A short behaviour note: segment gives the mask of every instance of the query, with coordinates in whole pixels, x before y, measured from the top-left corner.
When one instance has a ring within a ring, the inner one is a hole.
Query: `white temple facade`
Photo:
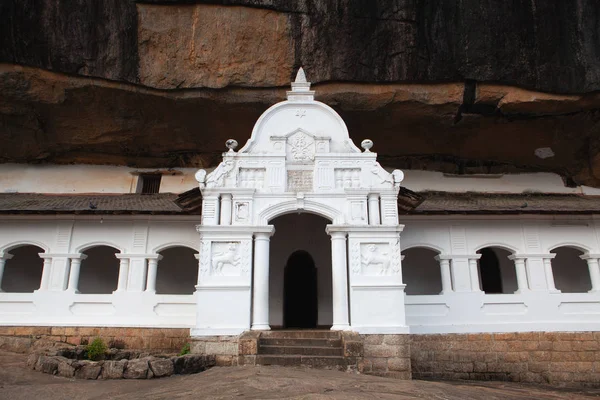
[[[364,151],[359,150],[350,139],[344,122],[332,108],[315,100],[301,68],[286,100],[271,107],[259,118],[246,145],[235,153],[236,142],[232,140],[221,164],[209,175],[202,169],[196,175],[203,195],[202,224],[196,227],[201,236],[199,277],[197,289],[197,320],[192,335],[219,335],[238,334],[248,329],[270,330],[269,308],[270,236],[279,234],[271,222],[287,214],[315,214],[327,219],[326,232],[330,237],[330,243],[322,243],[317,250],[321,254],[323,245],[330,247],[330,259],[324,261],[331,270],[332,330],[353,330],[364,333],[408,333],[404,312],[404,286],[401,273],[400,236],[403,226],[398,223],[397,196],[403,174],[399,169],[390,174],[378,164],[369,139],[363,142]],[[284,239],[302,245],[313,233],[299,230],[289,235]],[[304,300],[287,298],[288,302]]]
[[[221,163],[215,170],[164,169],[159,194],[133,194],[143,172],[125,167],[0,165],[0,326],[92,326],[189,328],[192,336],[238,335],[244,331],[299,327],[352,331],[364,334],[407,334],[552,331],[600,331],[600,205],[598,189],[565,187],[558,175],[534,174],[459,177],[424,171],[391,171],[380,167],[374,150],[386,144],[363,141],[360,149],[352,142],[342,118],[330,107],[317,101],[301,70],[285,100],[271,107],[259,118],[247,143],[238,150],[236,141],[229,141]],[[423,202],[407,205],[407,189],[417,193]],[[185,208],[180,201],[198,198],[197,208]]]

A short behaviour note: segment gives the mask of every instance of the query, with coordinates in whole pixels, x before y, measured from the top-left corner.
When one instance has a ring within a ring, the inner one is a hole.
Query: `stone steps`
[[[308,338],[310,339],[292,338],[262,338],[262,336],[259,340],[259,346],[269,345],[273,346],[300,347],[342,347],[341,339],[316,339]]]
[[[261,345],[260,350],[261,354],[268,355],[292,355],[315,356],[343,356],[343,349],[340,347],[307,346],[292,346],[270,345]]]
[[[316,356],[294,355],[268,355],[260,354],[256,356],[256,364],[263,365],[297,366],[303,366],[317,368],[335,368],[346,369],[348,362],[343,356]]]
[[[256,357],[256,364],[263,365],[300,366],[318,368],[325,368],[346,369],[350,360],[344,357],[344,353],[341,335],[339,332],[310,330],[283,330],[277,331],[262,332],[258,341],[258,353]]]

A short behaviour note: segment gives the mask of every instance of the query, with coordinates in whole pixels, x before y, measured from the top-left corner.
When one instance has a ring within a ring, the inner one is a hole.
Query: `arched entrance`
[[[284,271],[284,328],[317,328],[318,307],[317,286],[317,271],[312,256],[307,252],[303,250],[298,250],[291,254],[286,264]]]
[[[275,226],[275,234],[271,237],[270,250],[269,299],[269,323],[272,328],[330,328],[333,322],[332,309],[332,290],[331,239],[325,230],[330,221],[317,215],[308,213],[288,214],[273,219],[270,223]]]

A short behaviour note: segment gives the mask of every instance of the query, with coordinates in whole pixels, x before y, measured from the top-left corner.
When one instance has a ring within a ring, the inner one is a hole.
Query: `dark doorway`
[[[485,248],[480,251],[481,257],[479,261],[481,278],[482,290],[487,294],[499,294],[503,293],[502,283],[502,279],[499,260],[495,252],[490,248]]]
[[[318,311],[317,288],[317,271],[313,259],[309,253],[300,249],[291,254],[286,264],[284,272],[284,328],[316,328],[317,324]]]

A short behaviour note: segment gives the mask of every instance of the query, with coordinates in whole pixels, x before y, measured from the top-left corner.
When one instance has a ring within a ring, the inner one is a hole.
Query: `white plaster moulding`
[[[600,322],[575,321],[553,322],[543,322],[537,323],[527,322],[521,323],[512,321],[509,323],[503,322],[499,323],[473,324],[474,323],[462,324],[444,324],[436,325],[410,324],[410,334],[436,334],[459,333],[503,333],[526,332],[569,332],[600,331]]]
[[[116,252],[115,257],[119,259],[139,258],[158,259],[162,259],[162,256],[158,254],[154,253],[144,253],[140,254],[132,253],[117,253]]]
[[[378,237],[373,233],[383,234],[388,233],[399,233],[403,231],[405,225],[335,225],[331,224],[326,226],[326,231],[329,235],[332,232],[342,232],[349,233],[364,234],[364,238],[374,238]],[[357,235],[353,235],[354,238],[360,238],[363,236]]]
[[[199,222],[201,215],[179,215],[175,214],[165,215],[150,215],[128,214],[121,214],[117,215],[109,214],[72,214],[34,215],[28,214],[26,215],[2,215],[2,220],[16,219],[17,220],[50,220],[63,221],[86,220],[97,220],[99,223],[101,219],[106,222],[108,220],[124,221],[135,220],[146,220],[150,222],[157,221],[180,222]]]
[[[40,253],[38,254],[40,258],[73,258],[77,259],[82,258],[83,254],[81,253]]]
[[[276,228],[272,225],[262,225],[258,226],[248,225],[196,225],[197,232],[206,235],[225,235],[228,237],[233,237],[237,234],[247,239],[246,235],[256,233],[274,233]]]
[[[354,289],[359,290],[370,290],[374,289],[383,290],[391,290],[400,289],[404,290],[407,284],[385,284],[381,285],[376,283],[360,283],[358,284],[353,284],[349,285]],[[389,277],[381,277],[385,278],[389,279]]]
[[[354,326],[350,326],[350,331],[354,331],[360,334],[410,334],[410,326],[356,326],[352,325]]]
[[[61,327],[116,327],[139,328],[154,328],[177,329],[190,329],[195,325],[189,324],[174,324],[169,322],[165,322],[165,325],[158,325],[155,323],[115,323],[111,322],[93,323],[86,322],[76,323],[71,322],[45,321],[35,322],[25,321],[16,323],[14,322],[6,322],[0,321],[0,326],[38,326]]]
[[[559,219],[570,219],[579,218],[587,220],[600,220],[600,213],[596,214],[577,215],[559,214],[507,214],[503,215],[491,214],[488,215],[484,214],[472,215],[474,214],[462,214],[454,216],[442,215],[422,215],[400,214],[398,219],[405,220],[428,220],[449,221],[456,222],[454,221],[479,220],[511,220],[515,221],[528,220],[541,220],[549,222]]]
[[[225,285],[215,284],[208,284],[204,285],[196,285],[195,287],[197,291],[211,291],[230,290],[243,291],[251,289],[251,285],[246,284],[234,285],[229,284]],[[233,277],[236,278],[238,277]]]
[[[237,337],[242,333],[251,329],[248,327],[233,327],[231,328],[205,329],[193,328],[190,331],[190,335],[192,338],[196,337],[219,336],[232,336]]]
[[[466,254],[450,255],[446,254],[442,255],[442,254],[436,256],[437,259],[442,260],[463,259],[480,259],[482,255],[480,254],[475,253],[473,254]]]
[[[530,253],[532,254],[526,253],[518,253],[508,257],[521,258],[546,258],[553,259],[556,257],[556,253]]]

